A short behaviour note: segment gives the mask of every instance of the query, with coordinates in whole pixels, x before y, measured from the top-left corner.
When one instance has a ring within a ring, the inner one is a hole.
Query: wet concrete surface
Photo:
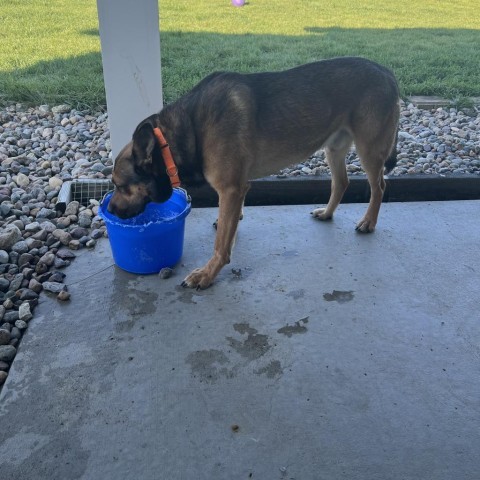
[[[231,264],[221,272],[215,284],[206,291],[185,290],[178,285],[190,270],[204,263],[213,249],[215,209],[194,209],[187,219],[184,254],[171,279],[129,274],[114,267],[107,240],[100,242],[94,251],[82,253],[66,271],[72,299],[67,305],[44,295],[24,338],[0,398],[0,477],[7,479],[42,479],[277,480],[394,479],[471,480],[480,478],[480,330],[479,313],[480,260],[480,202],[392,203],[383,205],[376,234],[362,236],[353,230],[366,205],[342,205],[332,223],[321,223],[309,217],[311,206],[246,207]]]

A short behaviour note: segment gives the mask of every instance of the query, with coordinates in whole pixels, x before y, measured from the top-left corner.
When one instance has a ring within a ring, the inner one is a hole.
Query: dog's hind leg
[[[376,225],[381,204],[386,185],[383,176],[383,160],[380,169],[380,170],[375,171],[371,168],[366,171],[371,192],[369,204],[366,212],[362,219],[356,224],[356,230],[361,233],[370,233],[374,231]]]
[[[370,186],[370,201],[366,212],[362,219],[356,224],[356,230],[361,233],[370,233],[374,231],[377,221],[386,185],[384,177],[385,163],[396,147],[396,137],[398,125],[398,106],[392,110],[392,115],[380,122],[369,121],[369,125],[373,126],[377,123],[378,128],[375,130],[366,132],[355,137],[356,149]],[[373,137],[372,131],[377,132]]]
[[[384,177],[384,166],[386,158],[389,156],[391,148],[390,143],[385,141],[378,141],[368,146],[361,143],[356,145],[362,166],[365,171],[370,187],[370,201],[366,212],[362,219],[356,224],[356,230],[361,233],[370,233],[374,231],[377,221],[386,185]]]
[[[352,139],[348,132],[342,131],[335,134],[335,136],[327,142],[326,153],[327,162],[330,168],[332,178],[330,198],[326,207],[317,209],[312,212],[313,217],[322,220],[330,220],[339,204],[349,183],[346,168],[345,157],[352,143]]]

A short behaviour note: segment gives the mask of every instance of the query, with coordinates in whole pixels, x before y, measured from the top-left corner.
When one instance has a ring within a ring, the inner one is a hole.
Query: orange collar
[[[170,179],[171,184],[173,188],[179,187],[181,183],[179,177],[177,168],[174,162],[172,154],[168,144],[160,128],[156,127],[153,130],[156,137],[159,143],[161,150],[166,169],[166,172]]]

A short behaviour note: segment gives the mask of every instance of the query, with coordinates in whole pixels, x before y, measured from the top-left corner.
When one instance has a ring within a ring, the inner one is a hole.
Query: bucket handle
[[[185,196],[187,203],[191,204],[192,200],[190,195],[188,194],[187,190],[181,187],[177,187],[174,189],[182,191]]]
[[[106,196],[114,192],[114,191],[115,190],[111,189],[107,191],[103,196],[100,202],[100,205],[102,205],[105,201]]]

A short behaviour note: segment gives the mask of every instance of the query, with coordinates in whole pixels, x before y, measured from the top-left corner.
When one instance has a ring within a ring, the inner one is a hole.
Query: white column
[[[138,123],[146,117],[160,110],[163,105],[161,74],[159,21],[158,0],[97,0],[103,69],[113,158],[115,158],[126,143],[130,141],[134,130]]]

